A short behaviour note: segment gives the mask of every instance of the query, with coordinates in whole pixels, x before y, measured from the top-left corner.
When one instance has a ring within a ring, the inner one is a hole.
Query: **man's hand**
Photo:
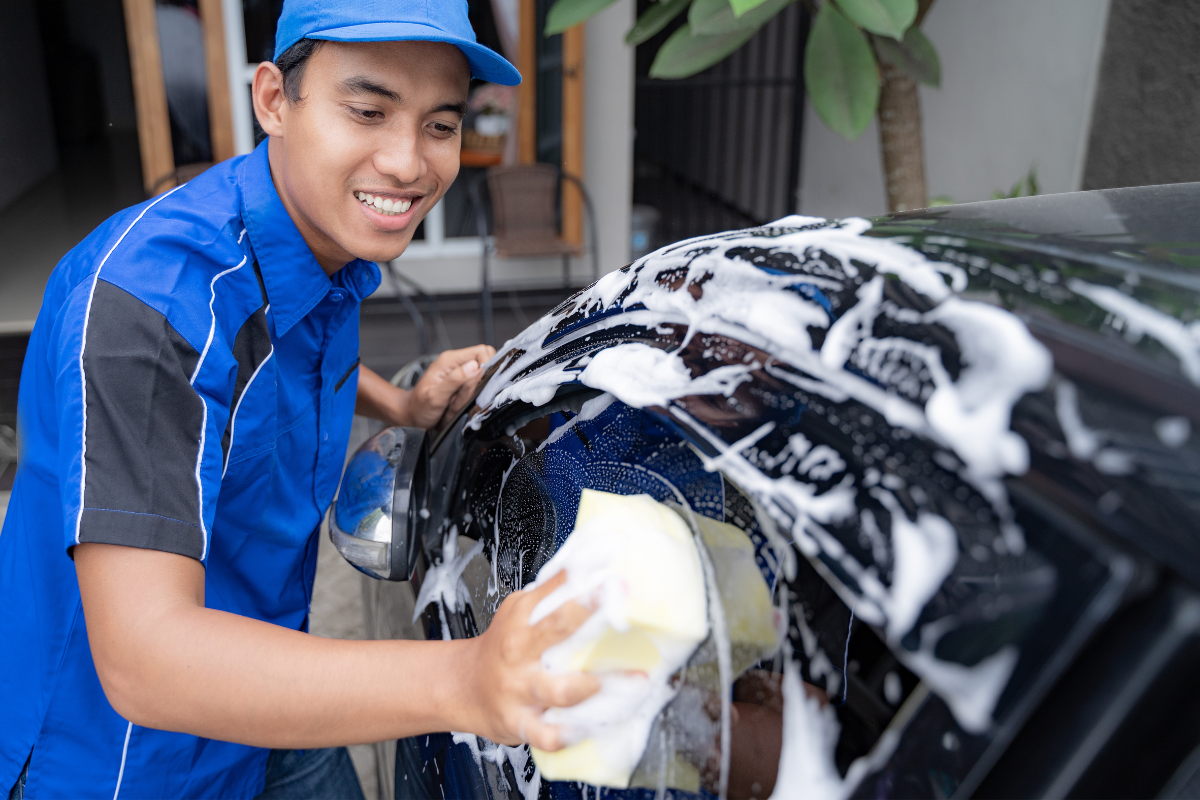
[[[464,349],[445,351],[438,356],[412,390],[407,391],[394,387],[380,376],[364,366],[360,368],[356,412],[395,425],[429,428],[437,424],[447,413],[455,414],[464,406],[474,392],[481,373],[481,368],[495,353],[495,349],[486,344]]]
[[[549,706],[574,706],[600,689],[599,679],[585,673],[558,675],[545,672],[539,663],[544,649],[567,639],[593,612],[571,601],[532,627],[528,623],[530,615],[537,603],[566,580],[566,572],[561,572],[549,581],[533,590],[514,592],[502,603],[486,632],[472,642],[476,648],[473,658],[475,673],[467,688],[473,693],[463,710],[477,714],[467,720],[463,728],[499,743],[513,745],[526,742],[540,749],[552,751],[567,745],[558,727],[543,721],[542,714]]]
[[[433,427],[446,414],[455,414],[464,406],[473,393],[481,374],[481,368],[496,352],[493,347],[483,344],[464,349],[445,351],[431,364],[412,391],[407,394],[406,412],[410,426],[425,428]]]

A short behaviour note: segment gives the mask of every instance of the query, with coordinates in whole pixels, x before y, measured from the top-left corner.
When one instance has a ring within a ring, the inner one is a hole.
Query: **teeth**
[[[413,201],[409,199],[400,199],[396,200],[379,196],[375,196],[365,192],[356,192],[355,197],[361,202],[371,207],[378,212],[387,215],[396,215],[405,213],[410,209]]]

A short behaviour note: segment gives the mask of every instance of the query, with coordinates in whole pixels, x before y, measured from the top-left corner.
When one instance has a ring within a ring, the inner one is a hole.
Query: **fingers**
[[[452,398],[458,397],[458,405],[462,405],[470,395],[481,374],[481,367],[494,353],[494,349],[486,345],[480,345],[470,348],[444,352],[436,359],[418,385],[425,397],[428,404],[440,412],[449,406]]]
[[[544,721],[540,714],[530,710],[522,717],[519,727],[519,733],[521,740],[541,750],[551,752],[559,750],[566,745],[558,726],[552,725]]]
[[[590,673],[576,672],[557,674],[539,672],[533,681],[532,692],[534,701],[539,705],[545,707],[564,707],[574,705],[594,695],[602,687],[599,679]]]
[[[521,591],[517,594],[524,602],[528,602],[531,606],[535,606],[543,599],[560,586],[566,581],[567,575],[566,570],[561,570],[546,581],[535,587]]]
[[[566,639],[582,626],[593,613],[594,609],[589,608],[574,601],[569,601],[533,626],[534,644],[539,652]]]
[[[430,367],[432,372],[436,366],[448,371],[473,364],[475,366],[469,368],[472,375],[495,354],[495,348],[482,344],[467,348],[443,351]]]

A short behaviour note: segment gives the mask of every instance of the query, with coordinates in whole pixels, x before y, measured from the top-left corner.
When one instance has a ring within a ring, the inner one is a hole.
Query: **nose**
[[[373,160],[375,168],[382,174],[391,177],[404,186],[417,182],[427,170],[421,146],[421,138],[418,132],[409,130],[406,126],[389,133],[384,139]]]

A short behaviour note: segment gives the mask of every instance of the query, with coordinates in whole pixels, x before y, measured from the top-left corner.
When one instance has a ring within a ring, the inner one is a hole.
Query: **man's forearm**
[[[409,392],[395,387],[381,376],[363,365],[360,364],[355,412],[360,415],[381,420],[390,425],[412,425],[407,410]]]
[[[245,617],[203,607],[203,567],[194,560],[171,554],[110,545],[84,544],[75,549],[92,655],[109,701],[124,718],[143,726],[270,748],[306,748],[383,740],[472,725],[470,703],[463,703],[478,640],[447,642],[393,641],[352,641],[325,639]],[[161,600],[151,605],[143,602],[148,588]]]
[[[325,639],[219,611],[193,607],[167,614],[154,628],[159,657],[130,672],[138,684],[123,692],[129,705],[124,716],[140,725],[270,748],[308,748],[379,741],[462,727],[454,712],[454,691],[466,677],[459,675],[472,660],[466,651],[471,642],[355,641]]]

